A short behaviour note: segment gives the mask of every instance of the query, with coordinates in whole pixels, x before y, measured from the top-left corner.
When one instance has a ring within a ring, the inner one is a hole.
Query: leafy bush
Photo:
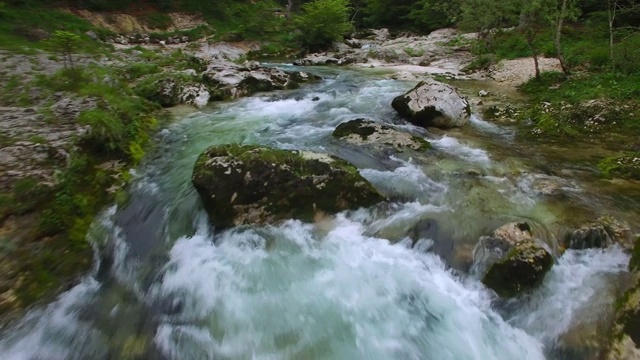
[[[145,15],[143,19],[147,26],[153,29],[165,30],[172,26],[173,22],[170,16],[163,13],[150,13]]]
[[[125,136],[125,126],[117,116],[111,111],[103,109],[94,109],[82,112],[78,118],[78,123],[91,126],[89,135],[85,138],[87,145],[94,148],[97,153],[112,153],[118,151],[122,151],[122,143]]]
[[[505,59],[513,59],[531,56],[531,51],[523,35],[514,31],[508,32],[501,32],[496,35],[494,42],[493,40],[495,54],[500,58]]]
[[[637,33],[625,39],[615,46],[614,51],[614,68],[619,71],[625,74],[636,74],[640,73],[640,34]]]
[[[138,63],[134,63],[128,66],[125,70],[126,77],[131,80],[140,78],[141,77],[147,75],[159,73],[161,70],[157,64],[151,63],[140,62]]]
[[[494,64],[496,63],[496,58],[495,54],[481,54],[475,58],[472,62],[462,70],[466,71],[487,70]]]
[[[352,30],[352,26],[348,20],[349,11],[348,0],[315,0],[302,6],[302,14],[296,18],[296,23],[301,32],[300,39],[303,47],[311,51],[317,51],[330,46],[332,42],[340,40],[345,35]]]

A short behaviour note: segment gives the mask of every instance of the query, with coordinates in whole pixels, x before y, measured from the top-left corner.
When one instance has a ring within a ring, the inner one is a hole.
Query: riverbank
[[[0,95],[0,239],[3,245],[0,254],[0,314],[4,322],[20,315],[24,309],[40,301],[48,301],[52,296],[74,284],[92,265],[93,246],[101,246],[87,241],[86,236],[95,217],[104,207],[115,202],[126,204],[129,182],[137,176],[133,171],[154,141],[154,135],[172,118],[163,108],[184,104],[198,109],[213,101],[230,100],[257,92],[298,87],[300,83],[315,80],[304,72],[285,72],[245,60],[253,45],[199,42],[164,45],[113,45],[88,38],[84,46],[93,46],[91,53],[75,53],[71,67],[56,54],[40,50],[35,46],[29,53],[0,50],[1,80]]]

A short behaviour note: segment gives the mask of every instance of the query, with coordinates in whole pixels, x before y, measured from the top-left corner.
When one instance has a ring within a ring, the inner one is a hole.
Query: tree
[[[561,44],[561,38],[563,25],[565,19],[570,17],[575,14],[576,8],[573,6],[575,5],[573,0],[560,0],[560,4],[556,18],[555,24],[556,26],[554,40],[554,45],[556,50],[557,56],[561,66],[562,70],[565,75],[569,75],[570,71],[563,55]]]
[[[514,22],[518,14],[517,1],[511,0],[464,0],[460,7],[461,12],[459,24],[461,28],[472,31],[477,33],[478,40],[484,50],[491,49],[493,41],[493,34],[495,30],[501,28]]]
[[[301,30],[301,41],[304,48],[311,51],[317,51],[330,46],[332,42],[340,40],[345,35],[350,32],[353,28],[349,20],[349,14],[350,10],[348,0],[316,0],[302,6],[302,14],[296,18],[297,27]]]
[[[544,29],[549,27],[553,22],[556,17],[557,11],[557,0],[522,0],[522,5],[521,20],[518,29],[524,36],[533,56],[535,69],[536,79],[541,79],[538,56],[539,52],[536,45],[537,38]]]
[[[616,27],[616,20],[618,15],[623,14],[627,14],[640,11],[640,3],[635,0],[607,0],[608,27],[609,35],[609,59],[613,68],[615,65],[615,56],[614,52],[615,38],[615,34],[618,29]]]
[[[81,41],[80,37],[76,34],[67,31],[57,30],[49,40],[49,43],[53,51],[59,53],[63,57],[64,67],[74,69],[75,65],[73,54],[77,51],[80,45]]]
[[[287,0],[286,9],[285,15],[286,15],[287,20],[290,20],[291,18],[291,13],[293,6],[293,0]]]

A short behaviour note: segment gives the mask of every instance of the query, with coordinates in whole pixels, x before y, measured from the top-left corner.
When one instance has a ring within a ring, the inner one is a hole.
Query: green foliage
[[[74,58],[74,54],[80,46],[81,42],[81,37],[71,32],[60,30],[56,30],[48,41],[48,44],[51,50],[59,54],[63,59],[65,68],[75,68]]]
[[[523,85],[521,90],[531,95],[537,104],[524,111],[519,117],[533,122],[536,126],[529,134],[539,137],[562,140],[571,137],[583,139],[596,139],[602,143],[612,145],[619,149],[624,144],[632,143],[640,132],[640,123],[636,114],[640,113],[640,105],[636,100],[640,94],[640,89],[637,85],[640,80],[640,75],[630,76],[612,73],[588,74],[566,78],[563,73],[543,73],[540,80],[533,79]]]
[[[419,57],[423,55],[425,51],[421,49],[417,49],[409,47],[408,47],[404,49],[404,50],[406,54],[412,57]]]
[[[536,100],[550,102],[557,102],[561,101],[574,102],[584,101],[594,99],[631,100],[636,100],[640,95],[640,87],[637,86],[640,82],[640,74],[628,75],[610,72],[578,75],[565,79],[563,74],[556,72],[542,73],[542,80],[540,81],[533,79],[522,85],[520,89],[524,92],[533,96]]]
[[[81,68],[66,68],[49,76],[40,74],[37,74],[35,84],[41,87],[47,88],[55,92],[60,91],[69,91],[74,92],[78,91],[81,87],[86,85],[86,81],[90,80],[86,77],[86,73]]]
[[[531,56],[531,50],[528,45],[525,38],[521,33],[514,31],[504,31],[496,34],[492,44],[494,53],[501,59],[513,59]]]
[[[640,33],[635,33],[614,46],[614,60],[613,66],[616,70],[625,74],[640,74]]]
[[[424,33],[451,25],[454,19],[460,4],[460,0],[420,0],[416,1],[412,0],[364,0],[362,1],[352,1],[354,7],[358,8],[357,14],[362,13],[362,18],[358,18],[358,25],[377,28],[384,27],[415,31],[420,33]]]
[[[139,63],[134,63],[128,66],[125,70],[125,75],[129,80],[133,80],[137,79],[146,75],[156,74],[161,71],[160,67],[156,63],[141,62],[137,62]]]
[[[328,47],[334,41],[338,41],[345,35],[352,30],[352,26],[349,22],[349,13],[348,0],[315,0],[302,6],[302,14],[296,18],[296,23],[301,32],[300,39],[304,48],[313,51],[319,50]]]
[[[170,16],[166,14],[162,13],[150,13],[144,15],[143,20],[149,28],[154,29],[165,30],[172,26],[173,22]]]
[[[90,133],[85,139],[88,146],[92,146],[98,153],[112,153],[121,150],[121,144],[125,135],[125,127],[117,115],[110,111],[105,109],[94,109],[82,112],[78,118],[78,123],[90,126]]]
[[[496,56],[493,54],[481,54],[475,58],[472,62],[463,69],[463,71],[468,71],[487,70],[496,63]]]
[[[640,180],[640,153],[636,152],[637,153],[632,153],[621,156],[606,158],[599,162],[598,166],[603,176],[608,178],[612,177],[616,177],[629,179]]]
[[[42,184],[41,180],[30,177],[17,180],[13,185],[11,191],[0,194],[0,221],[10,214],[15,215],[22,215],[37,209],[49,200],[53,193],[50,188]]]

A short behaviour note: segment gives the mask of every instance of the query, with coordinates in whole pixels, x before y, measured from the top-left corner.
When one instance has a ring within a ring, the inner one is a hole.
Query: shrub
[[[125,69],[125,73],[127,78],[132,80],[137,79],[143,76],[148,75],[159,73],[161,70],[157,64],[140,62],[141,63],[136,63],[132,64],[127,68]]]
[[[495,54],[483,54],[478,56],[468,65],[462,71],[468,71],[485,70],[489,69],[492,65],[496,63],[496,58]]]
[[[162,13],[152,13],[145,15],[144,19],[143,19],[147,26],[153,29],[165,30],[172,26],[173,22],[170,16]]]
[[[340,40],[346,34],[352,30],[352,25],[348,22],[349,9],[347,0],[316,0],[302,6],[302,14],[296,18],[296,22],[297,26],[301,31],[300,39],[303,47],[311,51],[317,51],[330,46],[332,42]]]

